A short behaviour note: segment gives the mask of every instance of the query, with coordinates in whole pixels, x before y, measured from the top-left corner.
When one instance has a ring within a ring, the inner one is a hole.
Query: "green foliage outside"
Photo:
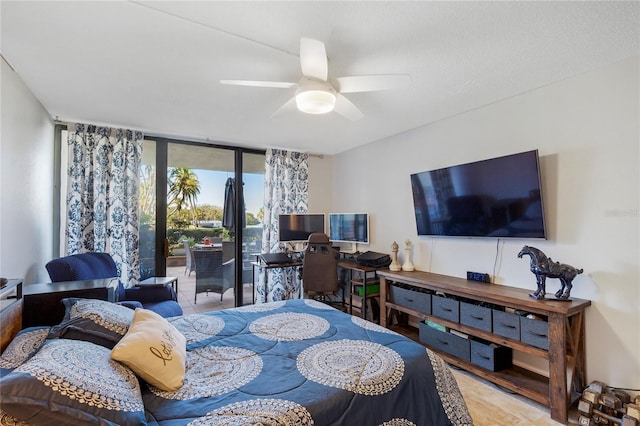
[[[203,241],[204,237],[222,237],[225,242],[233,239],[226,228],[218,227],[201,227],[199,222],[221,222],[223,215],[223,207],[211,205],[196,205],[200,192],[200,184],[197,174],[188,168],[169,168],[168,173],[168,186],[167,237],[169,241],[169,254],[173,256],[173,250],[183,247],[183,240],[188,240],[191,246]],[[146,242],[141,248],[141,257],[146,260],[143,275],[153,274],[152,267],[153,259],[151,255],[153,251],[156,207],[155,198],[155,168],[151,166],[143,166],[140,178],[140,224],[141,240]],[[263,214],[262,208],[258,213],[258,217],[248,211],[245,215],[245,222],[248,227],[244,232],[244,242],[261,241],[262,235],[261,219]],[[142,256],[142,252],[147,253],[149,258]]]
[[[188,239],[192,248],[195,243],[201,243],[205,237],[221,237],[225,240],[229,240],[229,235],[227,229],[221,228],[193,228],[189,229],[177,228],[171,228],[167,229],[167,237],[171,246],[181,244],[184,239]]]

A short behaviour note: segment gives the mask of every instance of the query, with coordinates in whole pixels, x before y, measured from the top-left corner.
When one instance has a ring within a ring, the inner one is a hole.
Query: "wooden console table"
[[[523,396],[550,407],[551,417],[557,421],[567,424],[569,406],[578,398],[585,385],[585,330],[584,311],[592,302],[575,298],[570,301],[562,301],[553,299],[537,300],[530,297],[528,290],[492,284],[485,284],[454,277],[418,271],[411,272],[382,270],[377,272],[380,279],[380,321],[382,326],[391,328],[392,312],[408,314],[421,320],[427,320],[468,335],[470,339],[477,338],[518,351],[546,359],[549,365],[549,378],[516,366],[498,371],[489,370],[469,361],[434,348],[444,360]],[[454,301],[461,300],[472,304],[483,303],[499,307],[525,311],[547,319],[548,333],[544,337],[543,346],[524,339],[505,337],[496,333],[496,329],[488,331],[435,315],[430,308],[421,309],[410,303],[390,301],[391,287],[399,284],[405,289],[420,291],[421,296],[426,293],[429,301],[438,291]],[[548,349],[543,348],[548,344]]]

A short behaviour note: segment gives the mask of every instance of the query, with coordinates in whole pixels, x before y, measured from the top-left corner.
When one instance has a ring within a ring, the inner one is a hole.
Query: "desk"
[[[252,266],[252,281],[255,288],[255,269],[257,268],[266,270],[280,268],[295,268],[299,267],[303,265],[303,261],[293,261],[289,263],[279,264],[268,264],[258,261],[251,262]],[[265,274],[265,280],[264,291],[265,295],[267,294],[268,274]],[[255,289],[253,295],[253,303],[255,303]],[[266,302],[266,299],[261,302]]]
[[[30,284],[23,287],[23,311],[22,324],[23,328],[44,325],[52,326],[58,324],[64,318],[65,308],[62,299],[72,297],[105,300],[115,302],[118,283],[118,278],[99,279],[35,284]]]
[[[137,283],[139,284],[136,285],[141,287],[148,286],[165,286],[171,284],[177,296],[178,292],[178,277],[151,277]]]

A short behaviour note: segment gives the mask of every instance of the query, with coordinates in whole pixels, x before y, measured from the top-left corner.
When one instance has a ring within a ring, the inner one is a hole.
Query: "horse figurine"
[[[555,294],[556,298],[562,300],[569,300],[572,282],[575,277],[583,272],[583,269],[577,269],[570,265],[554,262],[549,258],[539,249],[525,245],[518,254],[517,257],[521,259],[524,254],[530,256],[530,269],[532,273],[536,275],[537,290],[529,295],[536,299],[545,299],[546,286],[545,282],[547,277],[552,278],[558,278],[561,282],[561,288]]]

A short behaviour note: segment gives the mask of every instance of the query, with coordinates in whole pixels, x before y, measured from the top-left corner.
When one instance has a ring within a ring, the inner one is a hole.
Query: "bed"
[[[0,357],[0,424],[55,424],[246,425],[383,425],[387,426],[473,424],[455,380],[446,364],[428,349],[394,332],[312,300],[291,300],[163,319],[161,323],[141,309],[132,310],[107,302],[65,298],[65,320],[56,327],[38,327],[22,330]],[[133,335],[147,338],[155,332],[163,343],[143,341],[138,347]],[[150,368],[157,362],[162,368]]]

